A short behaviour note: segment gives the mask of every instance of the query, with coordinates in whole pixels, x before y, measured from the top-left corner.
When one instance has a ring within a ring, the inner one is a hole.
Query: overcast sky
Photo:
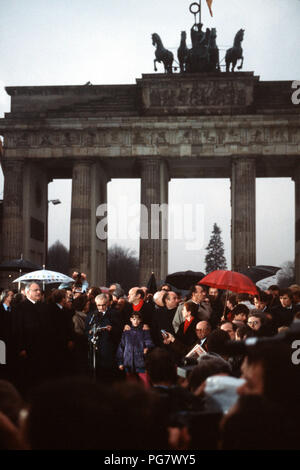
[[[90,82],[94,84],[131,84],[144,73],[153,73],[154,48],[151,41],[151,34],[156,31],[161,37],[165,46],[176,54],[182,29],[188,31],[194,22],[189,10],[189,0],[27,0],[0,0],[0,117],[10,110],[10,101],[4,90],[5,86],[74,85]],[[243,48],[245,57],[243,71],[252,71],[263,80],[300,80],[299,30],[300,0],[214,0],[212,5],[214,17],[210,17],[205,1],[202,0],[202,21],[205,27],[217,27],[217,42],[221,50],[221,58],[226,54],[223,50],[231,46],[236,32],[241,28],[245,29]],[[214,222],[220,226],[225,246],[225,253],[229,267],[231,254],[230,243],[230,180],[172,180],[169,184],[169,204],[192,204],[196,215],[196,204],[202,208],[199,244],[196,250],[187,249],[187,240],[173,240],[170,232],[169,255],[169,272],[186,269],[204,270],[205,251]],[[294,184],[289,178],[276,179],[257,179],[257,264],[279,265],[294,258]],[[58,239],[69,247],[69,227],[71,192],[71,181],[55,181],[49,184],[49,198],[60,198],[63,204],[49,207],[49,245]],[[114,180],[108,184],[109,203],[123,205],[126,198],[129,206],[139,201],[140,184],[138,180]],[[109,243],[117,243],[138,250],[138,240],[111,239]],[[0,193],[3,189],[3,178],[0,179]],[[158,63],[159,71],[164,71]]]

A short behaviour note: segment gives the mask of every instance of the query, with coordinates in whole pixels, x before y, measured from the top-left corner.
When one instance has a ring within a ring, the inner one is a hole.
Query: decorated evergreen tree
[[[206,273],[212,272],[212,271],[220,269],[227,269],[226,259],[224,255],[224,245],[221,236],[221,230],[215,222],[213,229],[211,237],[208,246],[206,247],[207,253],[205,258],[206,268]]]

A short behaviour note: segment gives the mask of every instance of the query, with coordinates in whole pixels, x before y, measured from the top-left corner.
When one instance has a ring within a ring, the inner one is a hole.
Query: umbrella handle
[[[223,316],[225,318],[224,316],[226,311],[226,308],[228,297],[229,292],[227,288],[226,293],[225,301],[224,305]]]
[[[21,288],[21,282],[18,282],[18,291],[20,294]],[[19,273],[21,276],[22,271],[23,270],[19,269]],[[21,259],[23,259],[22,256],[23,258],[23,254],[21,254]]]

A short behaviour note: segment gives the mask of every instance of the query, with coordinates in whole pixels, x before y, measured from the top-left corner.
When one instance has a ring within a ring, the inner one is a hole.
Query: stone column
[[[4,176],[4,197],[3,202],[2,225],[1,262],[8,261],[14,259],[18,259],[24,252],[24,247],[23,243],[24,239],[23,234],[24,221],[23,214],[23,174],[24,164],[23,160],[13,160],[5,161],[2,165]],[[0,273],[1,287],[6,288],[13,286],[17,286],[13,284],[11,285],[12,280],[18,278],[18,273],[6,271]]]
[[[255,217],[256,213],[255,198],[255,179],[256,175],[255,160],[248,158],[239,158],[232,161],[231,195],[232,215],[231,235],[232,245],[232,270],[238,271],[252,265],[256,265],[256,224]]]
[[[140,246],[140,285],[146,285],[153,271],[157,280],[164,279],[167,273],[168,265],[168,187],[168,172],[165,162],[159,159],[153,158],[146,158],[141,163],[141,223]]]
[[[87,276],[88,281],[90,285],[106,285],[106,262],[107,240],[102,240],[97,237],[97,220],[96,215],[99,204],[106,202],[106,185],[107,179],[105,174],[99,164],[92,161],[85,160],[75,161],[73,166],[72,187],[71,221],[70,240],[70,268],[71,272],[76,271],[84,272]]]
[[[2,261],[20,258],[20,256],[23,252],[23,176],[24,164],[23,160],[6,160],[3,166],[4,176],[4,193],[3,208],[2,231]]]
[[[107,175],[99,163],[95,163],[92,167],[91,196],[91,266],[90,285],[105,286],[107,282],[107,237],[103,238],[98,225],[108,221],[103,212],[106,204],[107,204]],[[105,226],[105,231],[107,235],[107,226]]]
[[[90,257],[91,245],[90,241],[91,237],[91,175],[92,161],[76,161],[73,166],[72,183],[71,221],[70,234],[70,266],[71,272],[76,271],[84,272],[87,276],[89,281],[91,266],[91,255]]]
[[[33,161],[29,159],[25,161],[23,175],[23,217],[24,221],[23,226],[23,251],[24,257],[41,266],[46,263],[47,257],[47,242],[48,212],[48,172],[42,161]]]
[[[295,170],[293,179],[295,183],[295,280],[298,285],[300,282],[300,164]]]

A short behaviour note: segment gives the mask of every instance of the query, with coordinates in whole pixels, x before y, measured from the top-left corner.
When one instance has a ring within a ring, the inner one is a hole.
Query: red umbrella
[[[258,295],[258,291],[254,283],[245,275],[238,272],[225,270],[215,270],[204,277],[198,284],[204,284],[209,286],[240,293],[246,293],[254,295]]]

